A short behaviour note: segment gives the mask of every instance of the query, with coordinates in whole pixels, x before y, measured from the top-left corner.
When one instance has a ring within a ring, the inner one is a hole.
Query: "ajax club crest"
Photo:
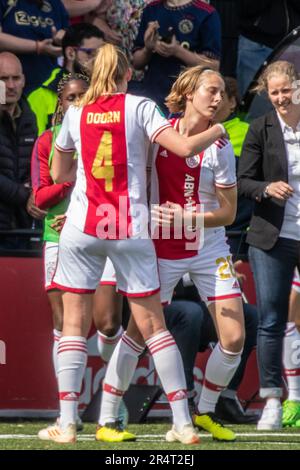
[[[190,157],[185,160],[187,165],[189,166],[187,167],[194,168],[198,166],[200,162],[200,158],[199,155],[194,156]]]

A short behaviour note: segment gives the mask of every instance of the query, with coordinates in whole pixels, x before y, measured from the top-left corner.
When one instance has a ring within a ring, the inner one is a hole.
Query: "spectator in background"
[[[126,55],[130,63],[132,63],[132,52],[134,44],[134,41],[137,35],[143,8],[150,0],[115,0],[112,2],[108,0],[111,4],[106,8],[99,8],[97,12],[90,16],[90,21],[97,26],[104,32],[105,40],[120,47]],[[128,91],[134,93],[140,89],[140,82],[143,77],[143,71],[134,70],[132,79],[129,83]]]
[[[60,43],[64,30],[68,25],[68,15],[63,5],[60,0],[20,0],[12,2],[5,0],[0,0],[0,51],[9,51],[17,54],[21,62],[26,80],[25,90],[26,94],[44,82],[56,65],[56,58],[61,55],[61,51]]]
[[[239,166],[239,193],[255,201],[254,210],[247,237],[249,245],[249,257],[254,276],[256,291],[259,322],[257,343],[258,361],[260,380],[260,396],[267,401],[258,425],[258,429],[267,430],[280,428],[282,424],[282,409],[280,401],[282,394],[282,360],[283,342],[287,319],[290,293],[295,268],[300,266],[300,161],[299,157],[300,135],[300,105],[293,101],[293,94],[297,91],[294,87],[294,82],[300,79],[294,64],[284,61],[277,61],[270,64],[264,71],[259,80],[257,91],[266,91],[275,110],[251,122],[244,144]]]
[[[238,28],[238,17],[237,13],[236,0],[211,0],[209,3],[218,11],[221,20],[222,42],[222,49],[220,67],[220,72],[225,76],[236,77],[237,60],[238,42],[239,33]]]
[[[57,104],[57,86],[63,76],[69,73],[78,73],[90,75],[92,65],[94,56],[98,48],[104,44],[103,33],[94,25],[87,23],[79,23],[68,28],[62,40],[62,48],[64,60],[63,67],[58,67],[52,71],[50,77],[38,88],[31,93],[28,98],[29,103],[37,118],[38,130],[39,135],[47,128],[51,126],[51,120]]]
[[[295,28],[300,25],[300,4],[299,0],[239,0],[237,4],[240,32],[238,50],[238,59],[237,72],[240,92],[242,97],[244,95],[252,81],[257,71],[270,54],[277,44],[290,32]]]
[[[179,73],[184,66],[204,65],[218,70],[221,47],[221,35],[219,15],[213,7],[201,1],[179,0],[161,0],[150,4],[144,9],[133,53],[133,66],[137,69],[143,69],[147,66],[144,77],[142,94],[154,100],[167,115],[168,111],[164,104],[164,101]]]
[[[71,24],[77,23],[77,19],[79,20],[78,22],[83,22],[87,14],[98,11],[98,9],[104,5],[111,4],[112,0],[62,0],[62,4],[63,3],[71,19]],[[75,21],[73,20],[75,17]]]
[[[5,230],[20,228],[31,228],[32,217],[39,219],[44,217],[45,212],[38,209],[34,204],[30,186],[30,156],[37,133],[36,122],[34,114],[30,109],[26,100],[22,95],[25,83],[20,61],[13,53],[3,52],[0,56],[0,80],[4,82],[6,87],[6,104],[1,105],[2,111],[0,118],[0,229]],[[14,247],[14,243],[9,238],[0,240],[1,247]]]
[[[93,23],[95,18],[104,16],[115,0],[62,0],[70,16],[70,21],[71,25],[73,25],[82,22],[88,22]],[[96,23],[94,24],[102,29],[102,27]],[[124,3],[124,1],[121,2]]]

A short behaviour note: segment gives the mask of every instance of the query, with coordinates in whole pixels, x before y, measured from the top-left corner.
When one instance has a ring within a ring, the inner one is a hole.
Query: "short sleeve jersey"
[[[41,8],[32,2],[21,0],[10,2],[6,0],[0,0],[0,24],[3,32],[21,38],[36,41],[52,38],[51,28],[54,26],[57,30],[68,28],[68,15],[61,0],[44,0]],[[57,64],[56,59],[47,55],[25,54],[18,54],[22,64],[24,74],[26,78],[26,89],[33,89],[42,84],[49,76],[52,70]]]
[[[203,152],[187,159],[183,159],[161,147],[157,147],[152,163],[151,200],[151,204],[164,204],[167,200],[189,208],[198,204],[202,205],[204,212],[215,210],[220,206],[216,195],[216,188],[231,188],[236,186],[235,158],[231,143],[225,139],[220,139]],[[166,259],[183,259],[197,255],[199,250],[186,250],[186,244],[194,241],[189,237],[176,238],[171,235],[171,239],[158,238],[154,240],[157,256]],[[177,130],[179,123],[179,119],[171,119],[171,123]],[[221,237],[225,237],[225,228],[218,228]],[[206,233],[204,240],[209,239],[209,229],[205,229]]]
[[[78,165],[76,182],[68,211],[68,220],[85,233],[102,238],[113,239],[120,239],[137,236],[141,232],[140,221],[140,211],[145,211],[148,219],[148,210],[146,188],[146,169],[149,147],[161,131],[171,125],[161,114],[155,103],[147,99],[121,93],[109,96],[102,96],[94,103],[81,108],[70,107],[65,116],[61,130],[56,142],[56,147],[64,151],[77,151],[78,157]]]

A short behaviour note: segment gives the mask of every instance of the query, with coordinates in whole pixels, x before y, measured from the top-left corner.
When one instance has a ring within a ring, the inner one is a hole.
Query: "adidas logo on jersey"
[[[165,157],[165,158],[168,157],[168,153],[167,150],[162,150],[162,152],[160,152],[160,156]]]
[[[220,149],[224,148],[229,142],[229,140],[223,137],[224,138],[221,138],[216,141],[215,140],[215,145]]]
[[[240,287],[238,280],[235,280],[232,286],[233,289],[236,289]]]

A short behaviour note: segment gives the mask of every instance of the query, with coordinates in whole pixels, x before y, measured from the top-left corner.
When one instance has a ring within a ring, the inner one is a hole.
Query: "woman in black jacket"
[[[280,400],[282,394],[281,369],[283,338],[288,315],[288,304],[294,270],[296,266],[300,267],[300,115],[299,92],[292,84],[299,79],[296,69],[292,64],[284,61],[277,61],[267,66],[259,81],[257,91],[265,89],[274,107],[273,111],[253,121],[246,136],[239,165],[239,194],[256,201],[247,240],[250,246],[249,257],[255,280],[259,320],[258,333],[258,361],[260,377],[260,395],[268,401],[258,425],[258,429],[275,429],[281,427],[282,410]],[[295,363],[295,374],[300,375],[300,365]]]

